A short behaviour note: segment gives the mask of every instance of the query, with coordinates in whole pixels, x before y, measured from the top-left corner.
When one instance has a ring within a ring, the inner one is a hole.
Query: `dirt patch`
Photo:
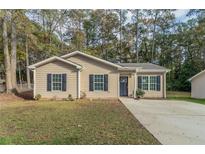
[[[18,100],[22,100],[24,99],[13,94],[9,94],[3,93],[1,94],[0,95],[0,102],[11,101]]]

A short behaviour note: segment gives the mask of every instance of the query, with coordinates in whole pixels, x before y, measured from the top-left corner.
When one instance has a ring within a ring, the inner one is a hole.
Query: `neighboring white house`
[[[189,80],[191,83],[191,97],[194,98],[205,98],[205,70],[202,71],[191,78]]]

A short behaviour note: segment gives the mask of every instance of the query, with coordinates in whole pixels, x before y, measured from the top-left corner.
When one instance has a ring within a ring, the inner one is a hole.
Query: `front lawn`
[[[160,144],[132,115],[123,105],[116,100],[95,100],[91,101],[87,100],[74,102],[58,101],[22,101],[5,103],[1,103],[0,118],[0,144]]]
[[[187,102],[192,102],[196,103],[203,104],[205,105],[205,99],[199,99],[191,98],[191,94],[188,92],[180,92],[172,91],[168,91],[167,94],[167,99],[180,100],[189,101]]]

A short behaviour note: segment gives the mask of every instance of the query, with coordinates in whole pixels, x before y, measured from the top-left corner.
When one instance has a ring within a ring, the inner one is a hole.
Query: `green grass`
[[[123,105],[116,100],[95,100],[91,101],[87,100],[73,102],[59,101],[26,101],[5,103],[1,103],[0,118],[0,144],[160,144],[132,115]]]
[[[204,104],[205,106],[205,99],[199,99],[191,98],[191,94],[188,92],[178,92],[168,91],[167,94],[167,99],[178,100],[182,100],[186,101],[191,102],[202,104]]]

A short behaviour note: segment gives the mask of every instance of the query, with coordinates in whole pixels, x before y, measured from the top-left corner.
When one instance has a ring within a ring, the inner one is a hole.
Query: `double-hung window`
[[[67,75],[66,73],[62,74],[49,74],[51,73],[47,74],[47,91],[66,91],[67,85]]]
[[[138,88],[142,90],[151,91],[160,91],[160,76],[138,76]]]
[[[89,91],[108,91],[108,74],[89,74]]]
[[[156,91],[157,89],[157,76],[150,76],[150,90]]]
[[[93,85],[93,89],[96,91],[104,91],[104,75],[94,75],[93,78],[93,82],[94,80]]]
[[[142,76],[142,89],[144,90],[148,90],[148,80],[149,80],[148,76]]]
[[[52,90],[61,91],[62,89],[62,74],[52,74]]]

